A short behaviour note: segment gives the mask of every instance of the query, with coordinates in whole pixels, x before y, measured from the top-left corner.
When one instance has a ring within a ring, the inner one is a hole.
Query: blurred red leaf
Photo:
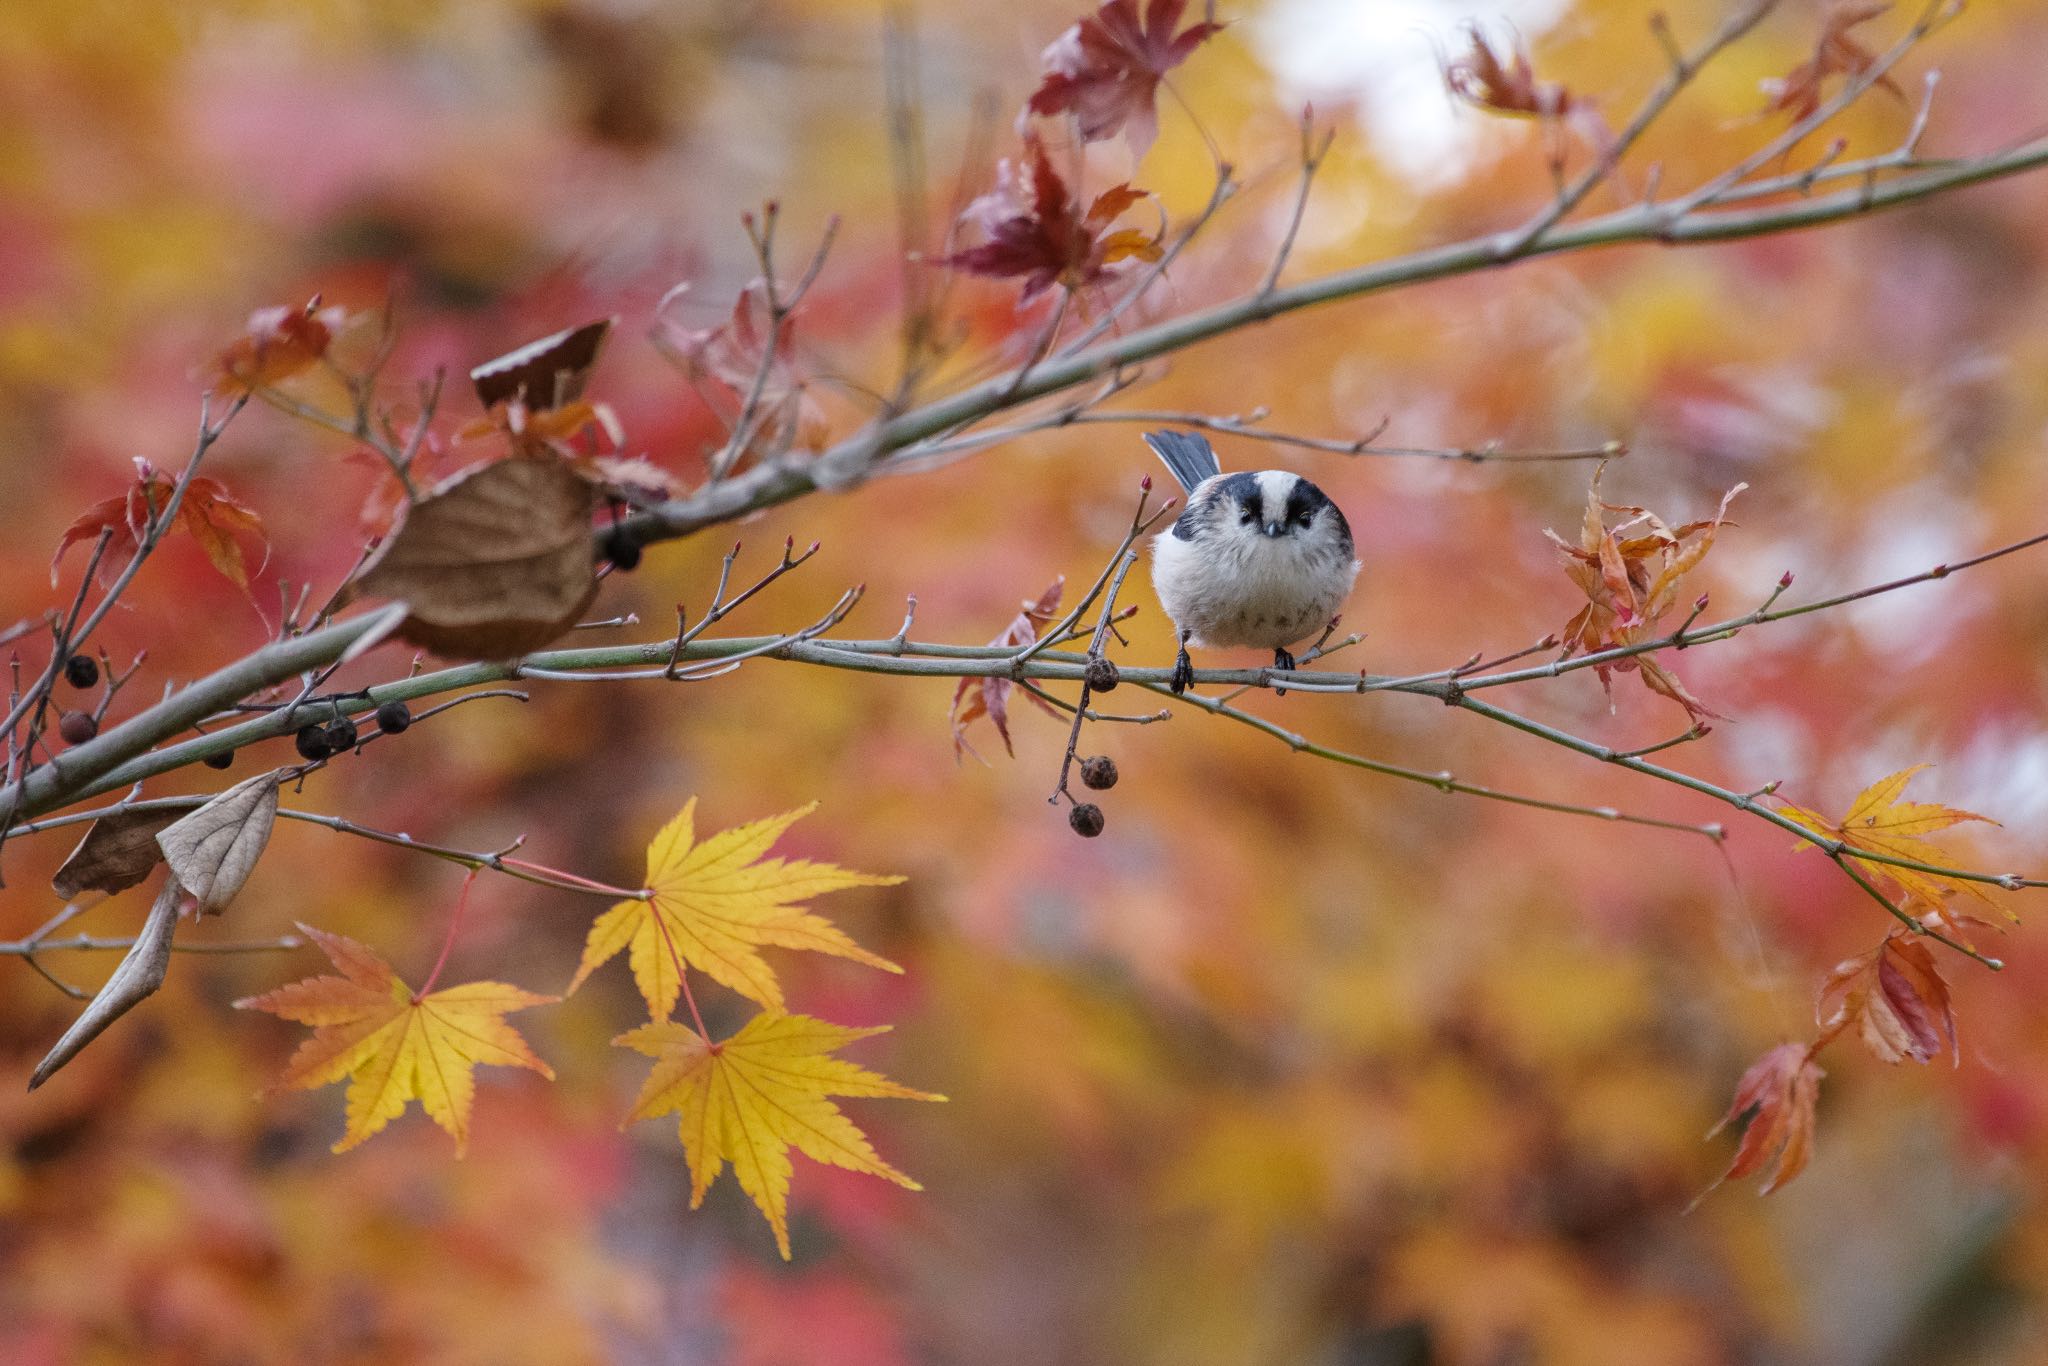
[[[1015,756],[1008,727],[1008,701],[1016,683],[1006,677],[992,676],[981,678],[963,678],[955,690],[949,717],[957,760],[969,753],[976,753],[966,739],[966,728],[975,720],[985,715],[992,721],[1008,753]],[[1035,600],[1024,600],[1016,617],[989,645],[1021,648],[1034,642],[1057,615],[1064,586],[1064,575],[1054,580]],[[1059,712],[1028,691],[1025,695],[1044,712],[1057,717]]]
[[[1867,1048],[1880,1059],[1894,1064],[1907,1059],[1926,1064],[1943,1051],[1944,1040],[1953,1064],[1959,1063],[1959,1049],[1949,990],[1925,942],[1902,929],[1893,931],[1877,949],[1839,963],[1823,984],[1815,1013],[1827,1038],[1853,1025]]]
[[[1810,1161],[1819,1083],[1824,1074],[1813,1059],[1817,1045],[1786,1043],[1769,1050],[1742,1075],[1730,1108],[1712,1132],[1750,1115],[1734,1160],[1714,1185],[1770,1170],[1760,1191],[1766,1194],[1795,1178]]]
[[[1108,278],[1111,266],[1124,259],[1156,260],[1160,253],[1158,237],[1133,229],[1108,231],[1116,219],[1149,193],[1121,184],[1097,195],[1084,214],[1051,162],[1039,137],[1025,136],[1025,162],[1002,161],[995,188],[971,202],[961,219],[982,233],[985,241],[948,256],[944,262],[977,275],[1023,278],[1019,302],[1027,302],[1056,283],[1075,290]]]
[[[1764,114],[1788,113],[1795,122],[1816,112],[1822,102],[1824,81],[1833,76],[1858,76],[1869,70],[1878,58],[1851,35],[1851,30],[1888,11],[1890,4],[1836,5],[1826,15],[1811,58],[1782,77],[1765,80],[1761,85],[1767,98]],[[1887,75],[1876,83],[1894,95],[1903,98],[1903,92]]]
[[[1137,0],[1109,0],[1092,16],[1082,19],[1061,34],[1041,55],[1046,74],[1027,102],[1026,113],[1045,117],[1071,111],[1084,141],[1099,141],[1126,130],[1133,155],[1143,156],[1157,136],[1156,91],[1166,73],[1186,60],[1200,44],[1222,30],[1224,24],[1202,21],[1175,35],[1187,0],[1151,0],[1141,19]]]
[[[318,294],[300,308],[270,307],[251,314],[244,334],[218,355],[215,393],[247,393],[257,387],[272,385],[305,371],[325,356],[346,315],[339,307],[321,308]]]
[[[1497,52],[1476,25],[1468,29],[1469,46],[1466,54],[1445,66],[1444,81],[1455,95],[1476,107],[1497,113],[1557,119],[1586,105],[1562,84],[1537,80],[1526,44],[1517,39],[1513,45]]]

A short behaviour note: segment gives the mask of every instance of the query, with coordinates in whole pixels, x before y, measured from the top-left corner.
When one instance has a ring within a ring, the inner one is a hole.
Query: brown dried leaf
[[[485,409],[517,400],[531,413],[563,407],[581,398],[604,341],[615,319],[607,318],[559,332],[527,344],[472,369],[469,376]]]
[[[278,808],[280,778],[289,770],[279,769],[248,779],[221,793],[161,831],[156,841],[176,878],[195,897],[197,914],[219,914],[240,890],[267,845]]]
[[[352,592],[376,594],[405,602],[409,609],[398,636],[449,658],[508,659],[538,649],[573,626],[596,596],[597,584],[591,524],[595,493],[589,481],[557,459],[515,457],[458,474],[408,509],[399,526],[357,579]]]
[[[118,809],[95,821],[52,879],[52,886],[57,895],[68,901],[89,890],[114,894],[142,882],[163,858],[156,841],[157,833],[180,818],[180,811]]]

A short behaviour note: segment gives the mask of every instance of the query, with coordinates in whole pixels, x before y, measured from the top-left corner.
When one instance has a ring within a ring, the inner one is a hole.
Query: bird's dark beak
[[[1288,528],[1288,524],[1284,522],[1269,522],[1263,524],[1264,534],[1269,538],[1276,538],[1284,534]]]

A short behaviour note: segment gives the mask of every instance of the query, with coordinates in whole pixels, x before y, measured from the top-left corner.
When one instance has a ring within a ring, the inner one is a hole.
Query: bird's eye
[[[1312,510],[1305,510],[1296,515],[1295,521],[1298,525],[1305,528],[1311,525],[1314,515]]]
[[[1249,506],[1244,506],[1241,511],[1240,522],[1249,526],[1257,521],[1257,511]]]

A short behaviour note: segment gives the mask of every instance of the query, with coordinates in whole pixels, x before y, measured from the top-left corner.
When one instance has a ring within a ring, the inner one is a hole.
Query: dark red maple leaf
[[[980,231],[985,241],[944,258],[946,263],[975,274],[1023,279],[1019,303],[1027,302],[1056,283],[1074,290],[1100,281],[1110,275],[1110,267],[1124,259],[1156,260],[1160,253],[1158,237],[1135,229],[1109,230],[1117,218],[1148,194],[1125,183],[1103,191],[1083,213],[1036,135],[1026,135],[1024,162],[1001,161],[995,188],[970,203],[961,220]]]
[[[1027,113],[1043,116],[1073,112],[1084,141],[1103,140],[1125,130],[1134,155],[1142,156],[1157,136],[1156,93],[1161,78],[1225,25],[1202,21],[1175,36],[1174,30],[1186,8],[1186,0],[1152,0],[1140,18],[1138,0],[1107,0],[1094,15],[1077,22],[1046,48],[1041,58],[1047,74],[1026,105]]]

